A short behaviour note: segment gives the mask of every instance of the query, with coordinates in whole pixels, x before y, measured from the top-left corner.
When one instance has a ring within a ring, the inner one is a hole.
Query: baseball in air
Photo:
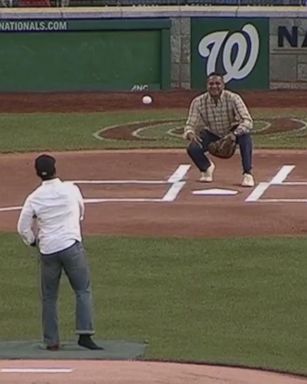
[[[143,96],[142,100],[143,104],[146,104],[147,105],[152,103],[152,97],[148,95],[144,96]]]

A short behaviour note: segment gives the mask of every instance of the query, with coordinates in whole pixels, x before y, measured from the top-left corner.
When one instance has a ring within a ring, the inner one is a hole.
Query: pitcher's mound
[[[99,346],[103,347],[103,350],[89,350],[80,346],[74,341],[63,342],[59,351],[47,351],[45,347],[38,341],[4,341],[0,342],[0,359],[24,359],[39,360],[43,359],[74,360],[80,359],[84,360],[88,359],[97,360],[135,360],[143,357],[145,352],[146,345],[143,343],[118,340],[99,340],[95,339],[95,341]]]

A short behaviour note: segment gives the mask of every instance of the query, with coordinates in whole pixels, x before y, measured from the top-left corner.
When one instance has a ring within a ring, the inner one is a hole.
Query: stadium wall
[[[307,88],[307,7],[254,7],[162,6],[138,7],[49,8],[5,9],[0,10],[1,57],[0,76],[0,92],[38,91],[55,91],[137,90],[153,89],[184,88],[203,89],[205,76],[214,70],[222,71],[230,88],[240,89]]]

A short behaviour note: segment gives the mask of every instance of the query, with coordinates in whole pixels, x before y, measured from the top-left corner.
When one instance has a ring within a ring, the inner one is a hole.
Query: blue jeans
[[[202,130],[200,134],[201,142],[201,146],[194,141],[190,142],[187,148],[187,152],[191,159],[201,172],[205,172],[208,168],[210,166],[210,162],[208,158],[204,153],[207,152],[209,144],[220,139],[220,137],[206,130]],[[251,135],[248,133],[238,136],[237,137],[237,143],[239,146],[241,158],[242,163],[243,173],[251,173],[252,167],[252,142]]]
[[[76,321],[76,334],[93,334],[92,309],[92,296],[90,282],[90,276],[88,264],[86,258],[84,247],[81,242],[76,242],[71,247],[55,253],[46,255],[41,254],[41,279],[42,301],[42,314],[43,334],[44,342],[48,345],[59,344],[58,315],[57,303],[59,286],[62,270],[64,270],[69,280],[71,286],[74,291],[76,299],[76,309],[75,313]]]

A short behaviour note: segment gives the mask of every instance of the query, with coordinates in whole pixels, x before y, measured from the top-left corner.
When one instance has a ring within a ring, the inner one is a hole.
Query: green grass
[[[187,110],[154,110],[146,111],[137,111],[114,112],[104,113],[56,113],[0,114],[0,152],[18,152],[56,150],[108,149],[133,148],[162,148],[185,147],[186,143],[180,136],[176,137],[166,134],[171,127],[167,125],[146,130],[142,134],[144,138],[153,138],[154,140],[129,141],[125,140],[99,140],[92,135],[99,130],[111,126],[139,121],[165,119],[165,120],[178,119],[178,128],[183,127],[186,118]],[[307,130],[302,131],[278,133],[269,135],[254,134],[255,147],[260,148],[307,148]],[[307,113],[303,110],[284,109],[280,110],[254,109],[252,113],[255,120],[255,128],[259,127],[258,119],[263,121],[267,118],[282,117],[291,117],[307,121]],[[177,125],[173,123],[172,128]]]
[[[37,113],[23,114],[0,114],[0,133],[1,137],[0,146],[0,152],[21,152],[51,150],[66,150],[124,148],[148,147],[149,142],[134,142],[107,140],[100,141],[93,136],[95,132],[105,127],[136,121],[145,120],[151,120],[159,118],[173,118],[178,115],[175,111],[165,112],[164,113],[157,111],[150,114],[134,111],[136,112],[108,113],[47,113],[41,114]],[[157,147],[161,146],[161,141],[150,142],[150,147]]]
[[[306,335],[307,302],[306,256],[307,238],[239,239],[224,240],[206,239],[131,238],[93,237],[85,239],[92,271],[95,303],[97,337],[107,339],[148,340],[146,358],[213,362],[271,368],[307,374],[306,361],[307,340]],[[37,268],[35,258],[15,234],[0,234],[1,291],[6,293],[1,296],[0,319],[0,339],[40,339],[39,304],[37,286]],[[60,310],[62,339],[74,339],[73,296],[65,278],[61,288]]]
[[[225,364],[239,364],[307,374],[305,357],[307,348],[306,328],[307,308],[307,260],[306,256],[307,242],[306,238],[226,239],[192,239],[93,237],[85,239],[93,276],[97,337],[104,339],[148,340],[146,358],[213,362]],[[181,138],[167,135],[170,125],[161,126],[141,132],[144,138],[154,138],[150,141],[98,140],[92,134],[108,126],[146,120],[176,119],[180,120],[179,128],[183,126],[187,110],[151,110],[107,113],[92,113],[0,114],[0,152],[25,152],[29,151],[130,148],[159,148],[184,147],[185,143]],[[0,340],[37,339],[41,338],[37,265],[34,251],[24,246],[16,234],[0,234],[1,292],[0,321]],[[280,110],[256,109],[252,111],[255,120],[254,140],[256,148],[307,148],[307,130],[260,136],[257,132],[262,122],[269,118],[290,117],[307,121],[307,111],[287,109]],[[60,322],[63,340],[74,338],[74,316],[73,295],[67,281],[63,278],[60,300]]]

